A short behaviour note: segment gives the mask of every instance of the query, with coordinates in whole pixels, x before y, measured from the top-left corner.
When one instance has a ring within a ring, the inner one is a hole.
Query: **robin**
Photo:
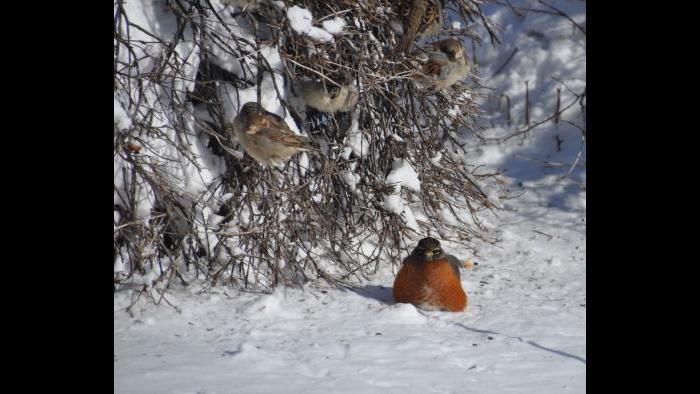
[[[230,133],[234,135],[248,154],[258,162],[270,166],[281,165],[293,155],[302,151],[319,152],[318,148],[314,147],[309,138],[294,133],[287,125],[283,118],[273,113],[267,111],[255,102],[246,102],[228,129]]]
[[[393,293],[395,300],[400,303],[411,303],[426,309],[438,309],[456,312],[465,310],[467,303],[467,297],[461,285],[459,268],[460,264],[456,257],[444,253],[438,240],[434,238],[428,237],[420,240],[417,246],[403,262],[394,282]]]

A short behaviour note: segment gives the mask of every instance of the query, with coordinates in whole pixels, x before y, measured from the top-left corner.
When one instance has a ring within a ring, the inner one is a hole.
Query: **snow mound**
[[[398,303],[385,309],[383,314],[383,318],[393,323],[422,324],[426,322],[426,317],[419,312],[414,305],[405,303]]]
[[[238,311],[250,319],[266,319],[272,316],[277,316],[287,318],[294,318],[299,317],[299,314],[293,311],[293,309],[286,305],[284,305],[285,297],[282,291],[276,291],[269,295],[262,295],[244,304]]]

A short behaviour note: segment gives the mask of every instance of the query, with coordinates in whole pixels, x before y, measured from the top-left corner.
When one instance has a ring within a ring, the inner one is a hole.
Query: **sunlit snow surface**
[[[566,179],[556,182],[568,169],[543,163],[572,163],[580,147],[580,132],[564,123],[550,123],[532,131],[526,140],[515,138],[500,146],[482,146],[467,153],[465,161],[485,164],[487,169],[506,169],[505,178],[514,193],[525,193],[517,199],[501,199],[498,217],[486,215],[485,219],[502,241],[495,245],[476,243],[477,255],[448,242],[443,243],[446,251],[479,264],[471,270],[462,270],[462,282],[470,301],[465,313],[429,312],[393,302],[391,291],[394,274],[390,264],[372,281],[353,291],[311,288],[300,290],[279,288],[273,295],[253,294],[219,286],[200,296],[201,284],[194,283],[188,289],[174,288],[165,297],[180,309],[181,314],[163,302],[161,307],[133,307],[134,317],[123,311],[130,303],[130,292],[119,292],[114,298],[114,393],[538,393],[584,393],[586,360],[586,220],[585,167],[576,167]],[[514,116],[524,108],[524,80],[529,81],[533,121],[549,116],[555,105],[557,83],[551,76],[566,80],[568,88],[579,93],[585,84],[585,37],[564,18],[547,13],[529,13],[521,18],[510,14],[505,7],[492,14],[497,23],[504,27],[502,46],[493,51],[487,40],[476,52],[479,72],[484,84],[510,96]],[[585,1],[560,1],[550,3],[570,14],[579,24],[585,22]],[[507,129],[504,117],[494,112],[490,136],[506,135],[523,119],[513,118],[515,125]],[[516,6],[543,8],[538,2],[512,2]],[[498,75],[493,76],[517,46],[518,51]],[[579,122],[575,111],[561,119]],[[572,98],[562,87],[562,104]],[[557,150],[556,135],[563,141]]]

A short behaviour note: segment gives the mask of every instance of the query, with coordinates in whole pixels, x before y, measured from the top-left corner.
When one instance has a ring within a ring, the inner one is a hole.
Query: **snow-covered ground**
[[[469,162],[486,164],[485,169],[506,169],[504,177],[516,199],[501,199],[497,217],[486,213],[485,218],[501,241],[494,245],[479,242],[476,255],[449,243],[443,243],[448,252],[478,263],[472,270],[462,270],[462,282],[470,302],[465,313],[427,312],[406,304],[394,304],[391,294],[394,273],[389,264],[372,281],[353,291],[313,287],[302,289],[278,288],[272,295],[249,293],[221,286],[199,295],[200,286],[193,284],[188,289],[174,288],[165,297],[178,307],[145,305],[132,308],[133,316],[124,311],[131,301],[128,291],[114,295],[114,393],[428,393],[584,393],[586,388],[586,239],[585,148],[577,165],[569,171],[581,148],[581,131],[563,121],[581,125],[580,112],[574,108],[563,114],[558,124],[550,122],[530,131],[527,138],[516,137],[498,145],[484,145],[472,148],[466,158]],[[493,102],[484,104],[494,123],[485,136],[500,137],[520,127],[525,98],[524,80],[528,80],[532,123],[550,116],[556,105],[556,89],[560,86],[562,106],[573,99],[570,90],[581,94],[585,85],[585,36],[565,18],[549,13],[527,12],[521,18],[500,7],[491,16],[503,28],[503,45],[495,50],[487,42],[475,51],[483,84],[511,97],[512,127],[506,127],[506,117]],[[585,1],[550,2],[582,24],[585,20]],[[512,2],[513,6],[549,9],[537,1]],[[503,65],[515,48],[519,48],[507,64]]]

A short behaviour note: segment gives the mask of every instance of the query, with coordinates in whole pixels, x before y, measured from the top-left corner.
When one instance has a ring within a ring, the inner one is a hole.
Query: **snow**
[[[293,6],[287,10],[287,16],[290,22],[292,29],[298,33],[306,35],[319,42],[329,42],[334,40],[332,34],[325,30],[314,26],[312,26],[313,16],[311,12],[298,6]],[[331,23],[332,28],[338,26]]]
[[[420,189],[420,183],[417,173],[407,160],[403,159],[396,159],[392,166],[392,170],[387,176],[385,181],[387,185],[394,185],[394,190],[392,194],[383,194],[383,200],[382,204],[383,208],[390,212],[396,213],[403,219],[407,226],[417,232],[420,230],[415,218],[415,216],[408,204],[401,196],[402,186],[419,193]]]
[[[336,18],[322,22],[323,29],[332,34],[338,34],[342,32],[346,24],[346,22],[343,18],[337,17]]]
[[[405,205],[402,198],[401,198],[400,194],[395,193],[386,195],[385,193],[382,206],[388,211],[394,213],[399,214],[399,215],[403,213],[405,209],[404,207]]]
[[[321,28],[316,27],[312,26],[305,33],[314,40],[320,42],[330,42],[334,40],[332,34]]]
[[[126,269],[122,259],[121,256],[117,255],[115,259],[114,266],[114,272],[124,272]]]
[[[344,150],[342,157],[347,160],[349,157],[351,152],[360,157],[366,155],[369,150],[369,141],[359,128],[359,112],[356,111],[352,116],[352,122],[350,127],[348,130],[345,143],[349,150]]]
[[[416,191],[420,191],[420,183],[417,173],[407,160],[403,159],[398,159],[394,161],[392,171],[387,175],[386,182],[388,184],[396,184],[410,189]]]
[[[361,178],[360,175],[350,171],[346,171],[348,172],[343,173],[342,178],[343,182],[349,187],[351,191],[355,192],[357,183],[359,182]]]
[[[302,34],[306,32],[312,25],[313,17],[310,11],[307,10],[298,6],[293,6],[287,10],[287,16],[290,22],[290,26],[298,33]]]
[[[126,129],[130,128],[132,124],[130,118],[126,112],[124,108],[115,96],[114,101],[114,123],[116,128],[120,130]]]
[[[585,392],[585,264],[585,233],[580,221],[580,214],[542,207],[533,197],[519,203],[520,213],[506,212],[501,223],[506,249],[482,246],[478,258],[444,242],[447,251],[480,263],[472,270],[462,270],[462,283],[470,299],[466,313],[426,312],[407,304],[394,304],[391,294],[393,274],[388,270],[355,291],[309,288],[304,290],[279,288],[271,295],[256,294],[218,287],[205,294],[197,294],[200,286],[168,293],[167,299],[182,309],[181,315],[168,306],[135,308],[133,319],[122,309],[132,301],[126,294],[115,295],[115,393],[202,392],[212,393],[241,392],[377,393],[386,392],[422,393],[431,391],[476,393],[529,392]],[[553,234],[552,240],[532,230]],[[547,261],[553,258],[562,262],[557,266]]]
[[[517,137],[500,144],[471,143],[463,161],[485,165],[479,172],[506,170],[502,178],[515,198],[497,196],[503,208],[496,217],[485,212],[482,216],[500,242],[494,245],[472,239],[467,245],[439,238],[447,252],[479,264],[461,271],[462,284],[470,300],[464,313],[427,311],[393,301],[391,289],[401,255],[394,261],[383,261],[377,274],[355,289],[341,290],[310,283],[302,289],[279,287],[270,295],[218,286],[204,290],[204,283],[194,281],[188,287],[172,286],[164,298],[179,309],[145,302],[145,295],[126,313],[139,291],[124,291],[114,294],[114,393],[226,393],[230,392],[387,393],[457,392],[462,393],[585,393],[586,385],[586,170],[580,165],[568,169],[582,146],[581,132],[570,124],[549,122],[531,131],[526,138]],[[501,138],[523,124],[525,84],[528,80],[533,122],[552,114],[559,86],[563,105],[574,98],[570,90],[580,93],[585,85],[585,37],[566,19],[552,14],[529,12],[514,17],[507,7],[493,7],[490,16],[503,28],[503,45],[494,49],[487,39],[475,49],[481,82],[498,94],[509,94],[514,125],[507,125],[503,106],[493,97],[482,103],[491,123],[482,135]],[[400,194],[401,187],[420,191],[420,180],[407,160],[398,160],[385,181],[396,184],[395,193],[385,196],[384,204],[418,230],[416,219],[426,220],[421,210],[410,207]],[[357,125],[358,113],[354,113],[343,156],[368,154],[369,141]],[[554,5],[582,24],[585,19],[585,2],[558,0]],[[273,94],[263,96],[263,105],[274,113],[285,114]],[[350,168],[341,178],[353,191],[360,179]],[[574,109],[562,114],[562,119],[580,125],[581,115]],[[125,122],[122,106],[115,97],[115,124]],[[127,183],[115,158],[115,184]],[[256,215],[245,208],[240,221],[245,223]],[[204,211],[206,223],[221,220],[213,213]],[[241,101],[255,95],[254,91],[241,90]],[[114,271],[122,270],[125,263],[117,255]],[[449,222],[457,219],[445,209],[440,214]],[[274,88],[268,75],[262,91]],[[511,1],[514,7],[528,6],[528,1]],[[157,277],[158,269],[147,272],[145,279]],[[307,17],[311,28],[312,14],[294,8]],[[157,301],[161,296],[156,289],[148,289]],[[432,160],[437,167],[442,157],[439,153]],[[138,218],[146,218],[146,202]],[[564,140],[558,150],[555,136]],[[515,56],[502,67],[515,48]],[[147,192],[136,197],[147,199]]]

